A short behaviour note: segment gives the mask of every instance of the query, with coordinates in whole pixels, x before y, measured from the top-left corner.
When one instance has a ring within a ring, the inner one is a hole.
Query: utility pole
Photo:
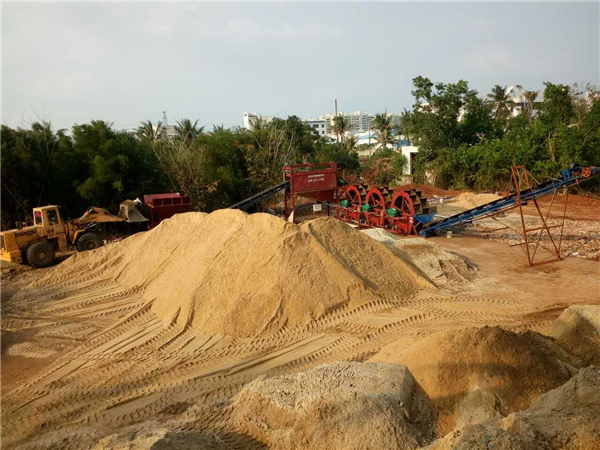
[[[163,125],[166,126],[168,125],[167,117],[166,112],[167,111],[163,111]]]
[[[371,150],[372,152],[371,145],[371,123],[372,122],[368,121],[368,143],[369,153],[369,157],[373,156],[372,155]]]

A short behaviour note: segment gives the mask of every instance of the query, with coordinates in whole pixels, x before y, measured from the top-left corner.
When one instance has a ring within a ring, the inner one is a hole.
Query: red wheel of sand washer
[[[415,210],[413,202],[409,194],[402,190],[396,190],[390,204],[390,209],[397,210],[395,218],[388,214],[389,231],[401,235],[408,235],[415,232],[414,227],[414,220]]]
[[[361,194],[356,185],[349,185],[342,196],[342,201],[347,201],[347,206],[338,205],[337,214],[338,219],[345,221],[356,223],[360,225],[361,207],[362,203],[361,198]]]
[[[377,188],[373,188],[368,191],[367,196],[365,201],[365,205],[368,205],[368,210],[363,210],[368,226],[385,228],[386,222],[386,204],[385,199],[381,191]]]

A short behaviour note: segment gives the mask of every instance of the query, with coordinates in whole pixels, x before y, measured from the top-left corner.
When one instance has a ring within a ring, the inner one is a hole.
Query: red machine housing
[[[321,163],[317,164],[305,164],[289,166],[284,167],[284,178],[289,181],[289,187],[285,190],[284,209],[286,216],[288,215],[288,204],[290,204],[293,212],[296,208],[296,197],[300,196],[312,199],[318,202],[332,203],[337,201],[339,186],[338,188],[337,163]]]
[[[176,214],[180,213],[189,212],[191,209],[191,197],[187,196],[182,196],[178,193],[167,193],[163,194],[156,194],[144,195],[144,204],[150,208],[150,216],[149,229],[151,229],[160,223],[161,221],[171,217]]]

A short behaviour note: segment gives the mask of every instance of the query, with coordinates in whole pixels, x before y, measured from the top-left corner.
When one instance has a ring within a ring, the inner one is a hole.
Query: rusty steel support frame
[[[565,201],[562,213],[562,220],[560,225],[548,226],[548,219],[556,198],[559,189],[553,190],[552,197],[547,213],[544,215],[536,198],[530,200],[534,205],[542,223],[541,227],[528,228],[525,221],[525,216],[523,211],[523,207],[527,202],[522,200],[521,195],[521,190],[532,189],[531,180],[535,180],[529,173],[524,166],[512,166],[508,193],[515,192],[517,196],[517,201],[515,206],[511,208],[502,210],[496,214],[491,214],[482,218],[489,217],[505,226],[502,228],[496,228],[490,231],[496,231],[509,228],[523,237],[524,242],[515,245],[524,245],[524,249],[530,267],[562,260],[561,249],[568,202],[569,191],[566,187]],[[505,213],[518,207],[522,231],[516,229],[505,224],[496,218],[497,215]],[[535,262],[538,248],[541,248],[556,256],[552,259],[547,259]],[[552,245],[551,248],[541,245],[541,239],[545,231],[546,232]],[[550,230],[561,228],[558,236],[553,236]],[[540,232],[537,236],[530,240],[530,235],[535,232]],[[554,239],[558,238],[558,244]],[[529,248],[533,245],[533,249]]]

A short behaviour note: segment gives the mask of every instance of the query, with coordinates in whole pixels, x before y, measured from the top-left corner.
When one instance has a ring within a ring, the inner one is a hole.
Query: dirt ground
[[[600,281],[598,262],[571,256],[557,263],[528,268],[521,249],[476,236],[433,237],[434,242],[464,258],[478,270],[469,283],[443,285],[435,292],[420,292],[400,304],[380,301],[352,310],[337,310],[305,327],[288,328],[272,336],[256,339],[202,334],[189,328],[165,327],[146,305],[139,291],[99,279],[57,279],[40,289],[13,296],[15,290],[28,283],[44,271],[27,271],[2,283],[2,434],[5,448],[62,448],[84,449],[92,447],[100,438],[132,425],[144,428],[150,419],[172,424],[174,430],[212,430],[221,437],[236,436],[230,448],[251,448],[253,441],[251,430],[232,429],[224,405],[248,383],[263,374],[275,375],[296,373],[325,363],[339,361],[365,361],[389,343],[405,341],[407,345],[438,331],[474,326],[495,325],[514,331],[529,329],[546,333],[560,313],[571,304],[599,304]]]
[[[547,217],[552,236],[553,244],[546,231],[541,234],[540,245],[550,251],[554,249],[555,244],[563,257],[573,256],[600,261],[600,200],[573,195],[569,195],[565,215],[565,195],[559,195],[552,204],[552,197],[545,197],[538,202],[539,212],[535,205],[531,203],[523,207],[523,215],[527,229],[533,229],[541,227],[542,223],[540,212],[543,217]],[[456,227],[452,231],[454,235],[476,236],[500,242],[520,248],[525,256],[524,240],[522,236],[522,229],[521,216],[517,208],[503,215],[474,222],[471,226]],[[464,211],[465,207],[456,207],[451,198],[442,203],[437,205],[438,215],[447,216]],[[540,231],[532,231],[528,236],[531,253],[535,250]],[[544,259],[538,255],[533,261],[538,262]]]
[[[399,350],[435,333],[467,327],[498,326],[511,331],[532,330],[548,334],[556,318],[571,305],[600,304],[600,201],[570,196],[562,244],[564,260],[529,268],[518,234],[512,230],[489,232],[498,223],[488,220],[475,226],[454,230],[452,237],[440,236],[427,240],[456,255],[470,269],[469,276],[456,282],[435,282],[438,290],[423,290],[399,302],[375,301],[354,309],[336,309],[306,326],[286,327],[270,337],[244,338],[216,334],[210,335],[174,324],[166,325],[152,312],[140,289],[123,286],[107,279],[83,277],[78,273],[54,279],[35,289],[22,290],[50,269],[35,270],[2,263],[1,338],[2,430],[3,448],[37,448],[90,449],[102,438],[130,426],[152,430],[157,421],[174,432],[211,432],[233,449],[260,448],[251,431],[232,424],[226,405],[245,385],[262,375],[289,375],[337,361],[366,361],[393,341]],[[421,251],[421,238],[401,238],[405,252]],[[499,219],[518,231],[521,216],[511,213]],[[537,210],[531,205],[524,208],[528,223],[536,223]],[[450,202],[441,205],[441,213],[456,213]],[[556,207],[550,215],[552,225],[563,215]],[[551,256],[541,247],[538,261]],[[546,237],[541,244],[551,245]]]

